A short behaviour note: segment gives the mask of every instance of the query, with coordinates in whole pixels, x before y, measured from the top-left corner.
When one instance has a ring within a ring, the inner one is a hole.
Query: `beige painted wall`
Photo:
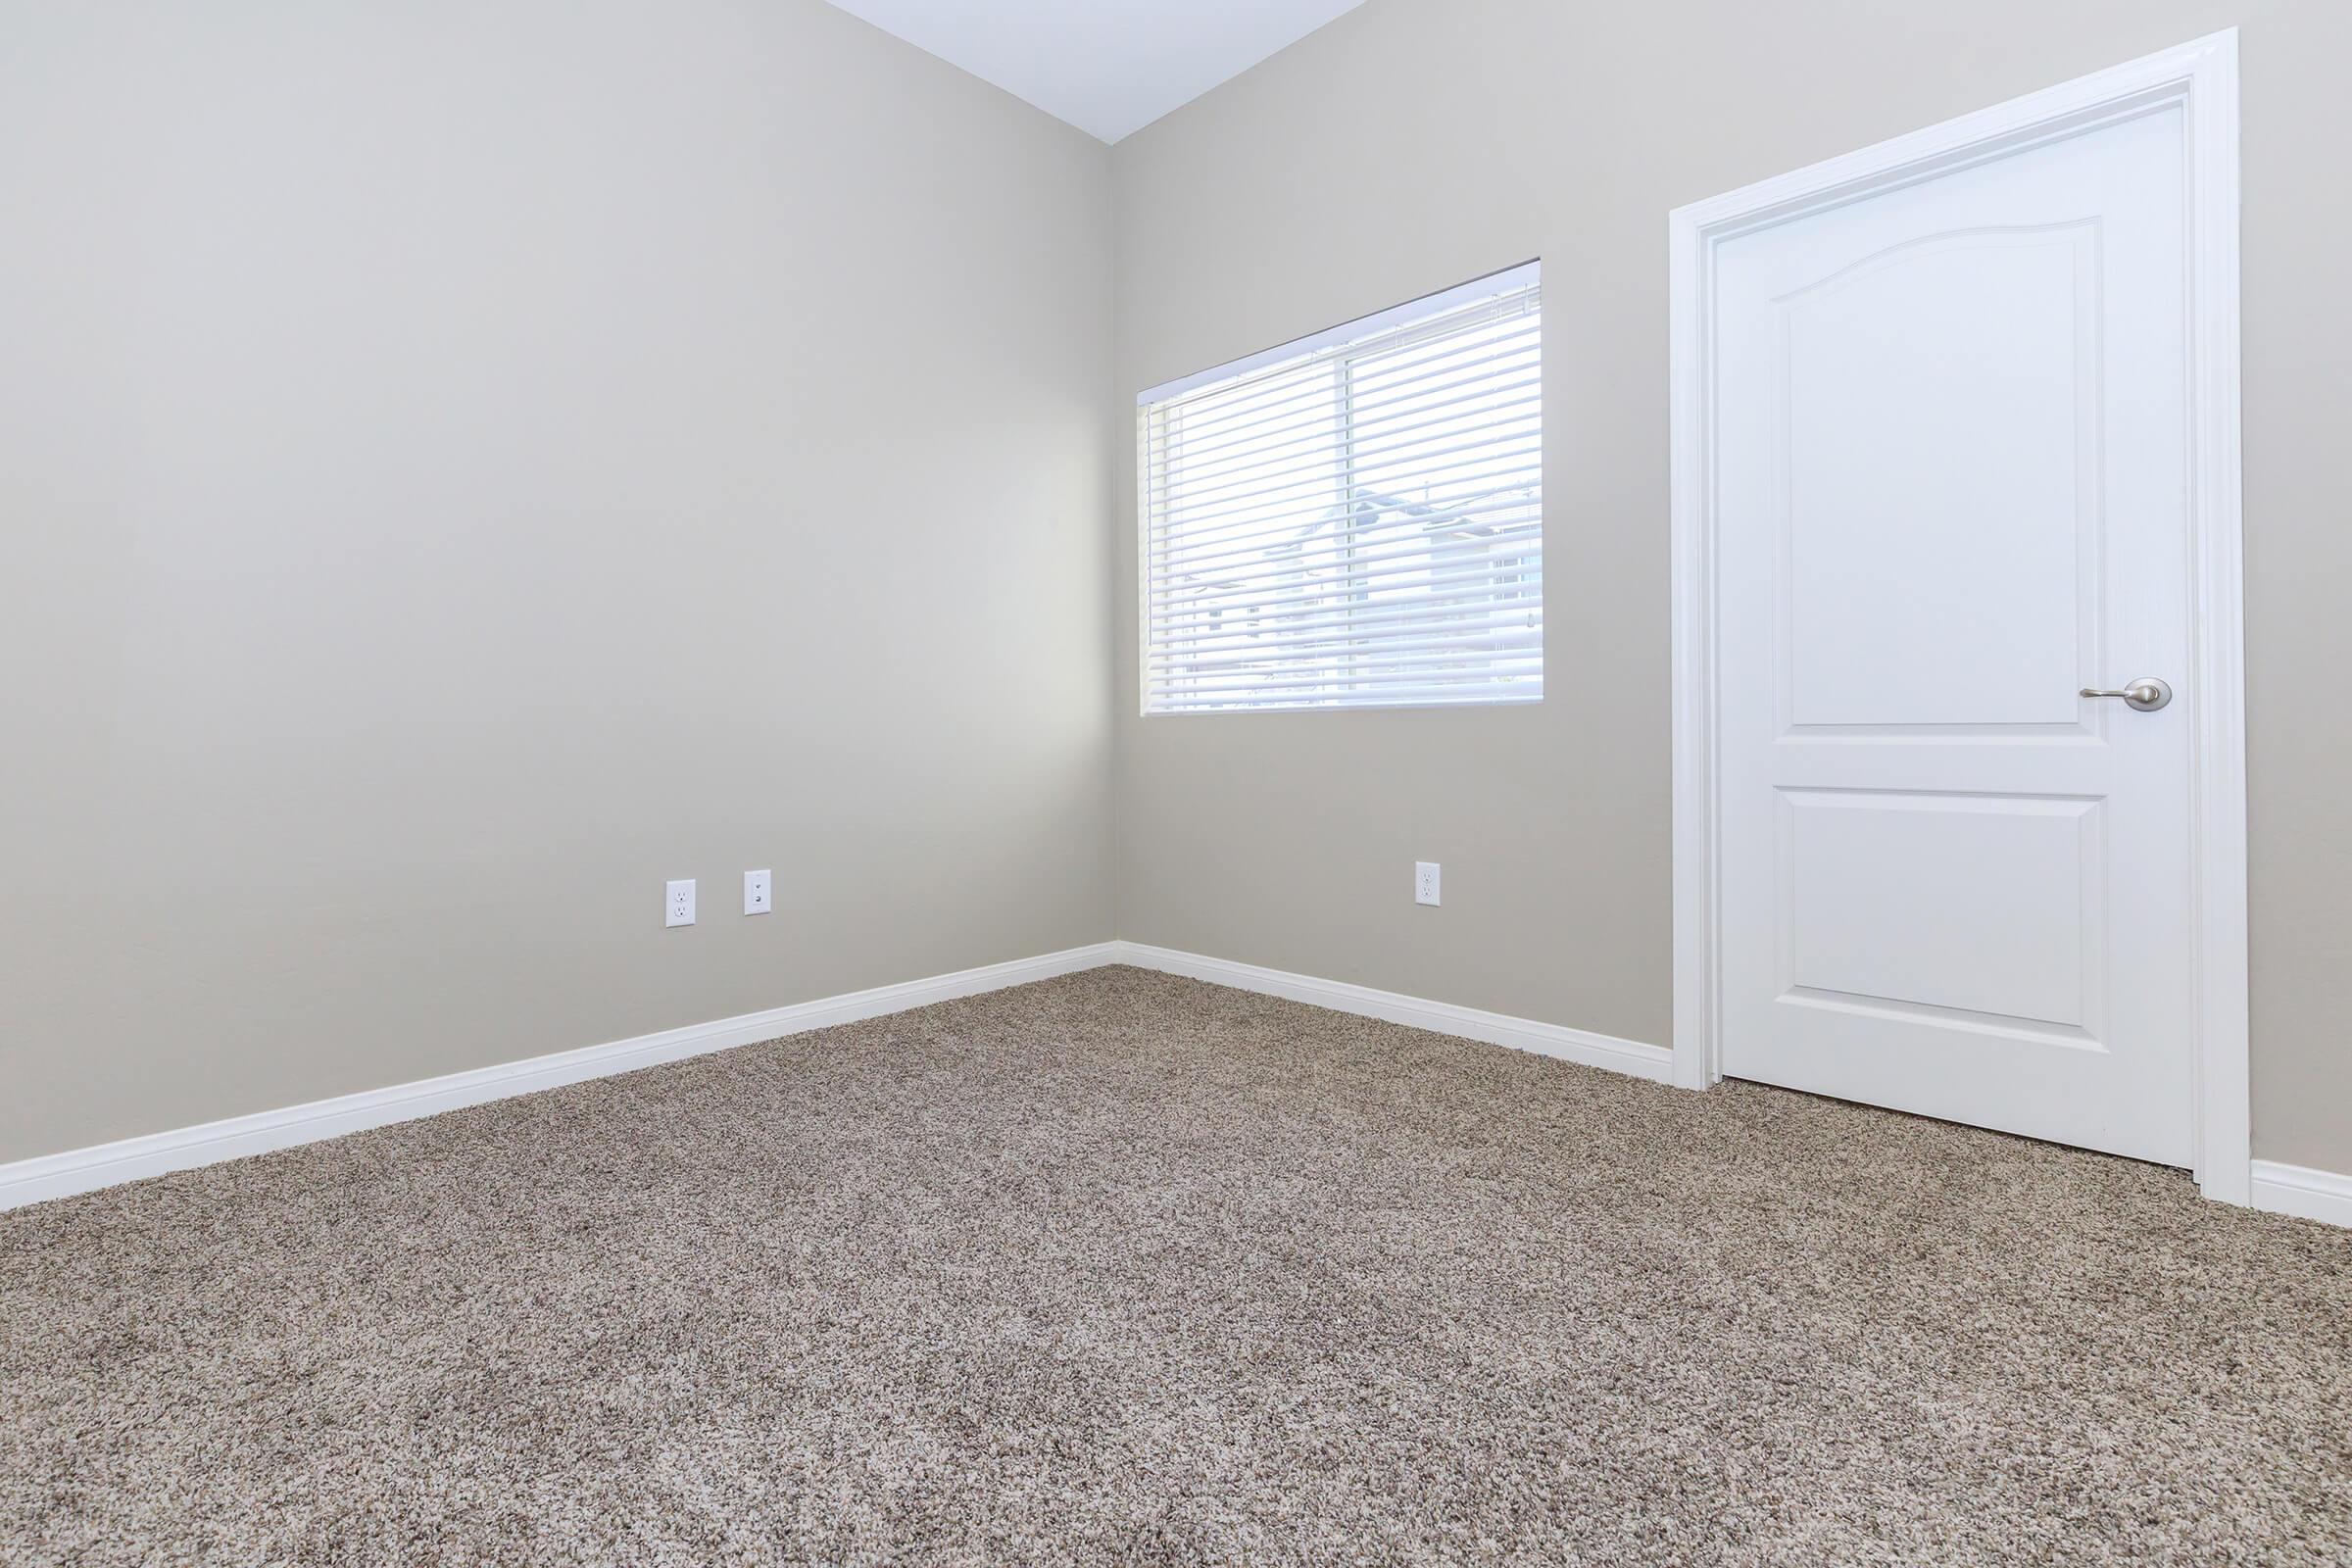
[[[2352,818],[2339,806],[2352,717],[2314,695],[2352,651],[2336,586],[2352,579],[2352,318],[2334,285],[2352,226],[2349,9],[2329,0],[1991,0],[1930,8],[1859,0],[1574,8],[1547,0],[1378,0],[1111,152],[816,1],[333,8],[240,0],[200,8],[114,3],[12,9],[0,68],[0,1161],[1121,935],[1658,1042],[1669,1022],[1663,218],[1669,207],[2237,22],[2245,25],[2247,476],[2258,1155],[2352,1170]],[[1538,710],[1136,719],[1131,395],[1140,387],[1540,253],[1547,263],[1551,697]],[[659,929],[661,881],[701,878],[702,924]],[[1415,910],[1405,893],[1412,858],[1446,862],[1446,908]],[[744,919],[737,877],[773,865],[779,913]]]
[[[1105,491],[1109,461],[1109,156],[1099,143],[814,0],[373,4],[11,5],[0,50],[0,1161],[1067,947],[1110,936]],[[700,878],[701,924],[660,929],[663,879]],[[740,872],[774,868],[778,913],[740,915]]]
[[[1118,920],[1121,936],[1658,1043],[1670,1038],[1665,214],[1685,203],[2230,25],[2243,24],[2246,506],[2250,696],[2255,1152],[2259,1157],[2352,1171],[2352,817],[2341,802],[2352,760],[2352,709],[2326,700],[2327,676],[2352,663],[2352,312],[2341,280],[2351,245],[2352,8],[2338,0],[1798,0],[1573,6],[1554,0],[1376,0],[1115,148],[1118,344],[1112,416],[1128,421],[1136,390],[1540,254],[1546,292],[1547,699],[1539,709],[1137,718],[1132,442],[1116,487]],[[1444,862],[1446,906],[1419,910],[1408,896],[1414,858]]]

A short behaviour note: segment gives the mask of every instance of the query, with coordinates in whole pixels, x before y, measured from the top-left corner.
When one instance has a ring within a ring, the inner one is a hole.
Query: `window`
[[[1529,702],[1541,700],[1543,660],[1540,279],[1533,264],[1147,393],[1139,401],[1145,713]]]

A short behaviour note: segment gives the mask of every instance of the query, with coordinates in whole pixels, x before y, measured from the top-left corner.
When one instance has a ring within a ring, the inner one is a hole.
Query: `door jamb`
[[[2196,1175],[2206,1197],[2245,1205],[2251,1198],[2239,381],[2238,80],[2235,27],[2082,78],[1674,211],[1670,216],[1671,532],[1673,740],[1674,1072],[1678,1084],[1702,1090],[1721,1078],[1715,631],[1716,621],[1712,318],[1713,252],[1724,240],[2176,104],[2183,109],[2187,188],[2191,609],[2190,665],[2193,1144]]]

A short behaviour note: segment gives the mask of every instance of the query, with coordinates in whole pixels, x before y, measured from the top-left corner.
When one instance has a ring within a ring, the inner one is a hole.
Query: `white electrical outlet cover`
[[[696,915],[696,882],[692,879],[669,881],[666,886],[665,910],[665,927],[675,927],[695,924]]]
[[[765,869],[747,871],[744,875],[744,912],[748,915],[770,913],[772,906],[772,871]]]
[[[1440,865],[1435,862],[1416,862],[1415,873],[1415,903],[1432,906],[1440,905]]]

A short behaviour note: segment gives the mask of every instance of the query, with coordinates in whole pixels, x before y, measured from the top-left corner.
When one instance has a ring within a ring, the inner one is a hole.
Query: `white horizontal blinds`
[[[1534,701],[1543,695],[1540,282],[1533,265],[1302,345],[1255,359],[1235,373],[1146,395],[1139,416],[1144,543],[1144,710],[1149,712]]]

